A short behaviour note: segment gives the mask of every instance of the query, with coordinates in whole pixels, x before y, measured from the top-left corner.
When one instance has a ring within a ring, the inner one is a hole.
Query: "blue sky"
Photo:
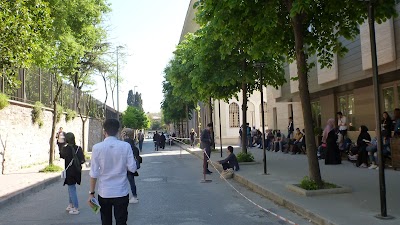
[[[126,59],[126,63],[120,67],[120,76],[124,79],[120,84],[119,105],[120,111],[126,110],[128,92],[136,86],[136,91],[142,94],[143,106],[145,112],[160,112],[160,103],[163,98],[162,91],[163,71],[168,62],[171,58],[177,44],[178,44],[184,21],[190,0],[107,0],[111,4],[112,12],[105,16],[105,25],[108,31],[109,41],[115,46],[122,45],[127,47],[123,50],[129,55]],[[104,91],[102,79],[96,80],[98,90],[94,92],[94,96],[100,100],[104,99]],[[108,101],[108,105],[112,106],[111,101]]]

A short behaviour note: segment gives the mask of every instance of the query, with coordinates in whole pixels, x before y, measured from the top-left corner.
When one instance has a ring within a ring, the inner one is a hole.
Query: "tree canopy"
[[[129,106],[128,107],[124,112],[122,115],[122,123],[124,127],[126,127],[134,129],[144,129],[148,128],[150,124],[149,120],[143,111],[140,110],[135,107]]]

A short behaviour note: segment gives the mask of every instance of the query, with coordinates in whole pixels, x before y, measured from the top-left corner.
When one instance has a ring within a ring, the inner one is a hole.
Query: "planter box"
[[[343,187],[332,188],[328,189],[312,190],[306,190],[298,186],[300,185],[296,184],[288,184],[290,185],[286,185],[286,188],[291,191],[296,192],[294,193],[300,194],[304,196],[317,196],[330,194],[334,194],[351,193],[352,191],[352,189],[351,188]]]

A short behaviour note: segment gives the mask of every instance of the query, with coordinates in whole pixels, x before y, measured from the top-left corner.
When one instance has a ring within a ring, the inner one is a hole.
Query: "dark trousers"
[[[102,225],[112,225],[112,209],[114,206],[114,216],[116,221],[116,225],[127,225],[128,213],[129,195],[123,197],[111,198],[103,198],[99,195],[98,197],[99,203],[101,207],[100,211],[101,215]]]
[[[154,141],[155,149],[155,151],[158,151],[159,149],[159,142],[158,141]]]
[[[143,141],[144,140],[139,140],[139,150],[142,151]]]
[[[203,172],[204,174],[207,173],[208,169],[208,162],[207,162],[211,156],[209,155],[211,155],[211,151],[210,147],[206,148],[205,147],[205,152],[203,152]],[[207,156],[208,154],[208,158]]]

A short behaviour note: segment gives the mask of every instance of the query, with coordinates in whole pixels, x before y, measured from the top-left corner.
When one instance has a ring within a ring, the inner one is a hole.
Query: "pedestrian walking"
[[[160,148],[165,149],[165,145],[166,139],[164,132],[161,132],[160,139],[159,137]]]
[[[159,150],[160,142],[160,136],[157,131],[156,131],[153,137],[154,147],[155,147],[155,151],[158,151]]]
[[[62,147],[65,146],[66,143],[65,138],[66,133],[63,131],[63,127],[60,127],[59,130],[56,135],[57,144],[58,146],[59,152],[61,152]]]
[[[60,152],[60,157],[64,159],[65,163],[66,177],[63,184],[68,186],[69,204],[66,209],[70,214],[74,215],[79,214],[79,205],[76,188],[76,184],[81,184],[81,174],[82,168],[81,166],[85,161],[84,155],[81,147],[76,145],[75,138],[74,134],[69,132],[70,133],[66,133],[65,138],[67,145],[62,148]]]
[[[124,128],[121,133],[121,138],[126,142],[130,144],[136,163],[141,163],[141,158],[139,154],[139,149],[136,147],[135,142],[133,138],[134,137],[134,133],[133,129],[129,128]],[[137,203],[139,202],[137,196],[137,187],[135,183],[135,176],[139,176],[138,172],[133,173],[129,171],[127,171],[127,176],[131,189],[132,194],[132,198],[129,199],[129,203]]]
[[[190,134],[190,143],[193,148],[195,144],[195,138],[197,137],[197,133],[195,132],[194,128],[192,128]]]
[[[142,149],[142,148],[144,140],[144,134],[142,130],[141,129],[138,135],[139,149],[141,153]]]
[[[131,147],[128,143],[117,139],[118,130],[120,125],[118,120],[114,119],[107,119],[103,125],[105,140],[93,146],[92,153],[90,176],[90,186],[88,203],[91,204],[91,199],[94,198],[96,185],[97,183],[98,200],[101,207],[100,211],[102,223],[104,225],[112,225],[112,214],[114,210],[114,216],[117,225],[126,225],[128,217],[129,191],[129,182],[127,176],[127,171],[134,173],[137,169],[137,167]]]
[[[208,169],[208,161],[211,156],[211,135],[212,123],[208,123],[206,128],[202,131],[200,138],[201,142],[201,146],[200,146],[203,151],[203,174],[209,174],[213,173],[209,170]]]

